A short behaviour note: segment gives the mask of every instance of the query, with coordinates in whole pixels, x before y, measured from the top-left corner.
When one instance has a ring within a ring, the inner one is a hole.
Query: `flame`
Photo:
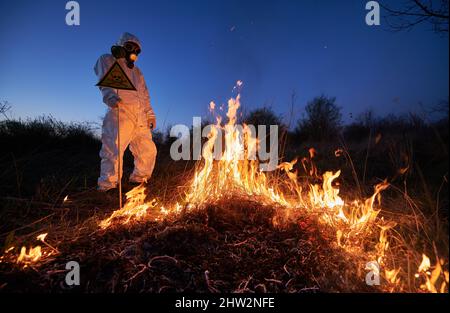
[[[198,209],[227,197],[250,197],[264,204],[281,206],[289,210],[295,209],[318,213],[320,221],[334,228],[340,244],[344,245],[351,237],[356,237],[365,231],[375,220],[379,211],[374,208],[375,199],[379,197],[380,192],[388,187],[388,183],[385,181],[375,186],[374,194],[363,202],[357,200],[346,202],[339,196],[339,190],[337,180],[342,172],[339,170],[335,172],[329,171],[320,176],[313,160],[317,153],[316,149],[311,147],[308,151],[309,157],[302,159],[302,164],[306,172],[311,176],[321,180],[322,184],[306,184],[307,188],[298,181],[298,173],[295,167],[297,159],[279,164],[278,169],[286,175],[286,179],[275,181],[266,173],[259,170],[259,161],[254,156],[259,144],[249,126],[237,127],[237,112],[241,105],[239,92],[236,97],[228,99],[227,122],[223,125],[221,117],[217,117],[217,122],[211,128],[202,152],[203,160],[199,163],[182,201],[174,206],[158,206],[156,199],[146,201],[145,186],[139,186],[127,193],[127,201],[122,209],[114,212],[111,216],[100,223],[100,227],[104,229],[110,226],[114,220],[121,220],[121,224],[126,224],[133,220],[139,220],[145,217],[150,211],[154,212],[159,211],[163,216],[167,216],[171,212],[179,212],[181,208]],[[215,151],[215,143],[218,138],[219,134],[224,134],[224,151]],[[242,81],[238,81],[235,88],[242,87]],[[210,110],[216,105],[211,101]]]
[[[227,114],[228,122],[222,127],[220,118],[211,130],[203,150],[204,163],[202,168],[194,173],[194,177],[185,198],[185,202],[197,207],[201,207],[202,205],[215,202],[228,195],[236,195],[261,197],[262,203],[275,203],[288,206],[288,202],[278,189],[269,185],[268,177],[264,173],[259,170],[259,164],[257,160],[252,160],[249,156],[253,155],[256,151],[258,143],[256,139],[252,137],[250,128],[244,124],[242,128],[236,127],[237,113],[240,106],[240,95],[238,94],[236,98],[231,98],[228,102],[228,109]],[[225,145],[224,150],[219,160],[215,161],[216,152],[214,143],[220,131],[223,132]]]
[[[128,224],[132,220],[140,220],[144,218],[147,214],[148,210],[156,206],[156,199],[150,201],[146,201],[146,196],[145,191],[146,189],[144,184],[142,184],[129,191],[126,195],[127,200],[125,204],[122,209],[113,212],[110,217],[101,221],[99,225],[102,229],[104,229],[110,226],[113,220],[120,219],[122,224]]]
[[[44,242],[46,237],[47,237],[48,233],[43,233],[39,235],[35,238],[38,240]]]
[[[398,273],[400,272],[400,268],[396,269],[388,270],[386,268],[385,273],[385,275],[387,280],[392,284],[397,284],[400,282],[400,278],[397,278]]]
[[[422,276],[425,278],[425,283],[420,285],[420,289],[435,293],[439,292],[444,293],[448,290],[449,280],[449,275],[448,271],[444,271],[442,268],[444,261],[437,256],[436,265],[432,267],[431,265],[431,262],[428,256],[422,253],[422,261],[418,268],[417,274],[415,275],[417,279]],[[432,268],[431,274],[429,270]],[[440,280],[440,288],[438,286]]]
[[[21,264],[25,268],[32,264],[36,263],[47,257],[60,252],[45,241],[48,233],[42,233],[37,236],[36,240],[40,241],[47,247],[51,248],[51,250],[44,250],[40,245],[34,246],[36,247],[30,246],[28,250],[26,246],[22,246],[18,255],[14,255],[15,247],[11,245],[9,248],[5,249],[4,253],[0,257],[0,263],[4,262]]]
[[[388,234],[388,230],[396,226],[396,223],[392,222],[387,222],[386,224],[382,218],[378,225],[381,230],[380,229],[379,241],[375,248],[376,248],[378,257],[376,261],[380,264],[383,264],[385,253],[389,246],[388,237],[387,232]],[[390,276],[387,273],[386,276]]]
[[[126,193],[126,201],[122,209],[115,211],[107,218],[100,221],[99,228],[105,229],[113,225],[123,225],[152,218],[156,221],[164,220],[185,210],[201,209],[220,200],[246,198],[267,205],[273,206],[279,211],[288,213],[295,212],[312,215],[336,239],[335,246],[360,259],[365,257],[366,248],[363,240],[372,234],[369,241],[373,249],[367,256],[378,263],[389,285],[401,285],[405,271],[396,264],[389,263],[388,254],[391,242],[395,242],[389,236],[396,223],[380,217],[381,205],[381,193],[390,186],[387,180],[382,181],[374,186],[373,193],[365,198],[352,199],[340,194],[339,182],[341,170],[327,171],[320,175],[315,163],[317,150],[311,146],[308,150],[308,156],[280,163],[275,173],[261,171],[259,160],[255,157],[259,144],[249,125],[238,125],[238,111],[241,105],[239,92],[243,84],[242,80],[237,82],[233,89],[238,92],[235,98],[229,98],[225,123],[219,115],[211,128],[202,151],[202,160],[198,162],[192,178],[188,183],[178,202],[174,204],[161,204],[157,199],[147,200],[146,187],[144,183]],[[447,292],[449,283],[449,272],[443,269],[445,262],[437,257],[436,265],[432,266],[429,257],[422,253],[422,260],[415,275],[421,282],[417,284],[423,291],[434,292]],[[39,260],[44,256],[52,254],[42,250],[41,246],[27,248],[23,246],[15,262],[26,266]],[[36,239],[56,252],[58,251],[46,242],[47,233],[37,235]],[[334,155],[338,157],[349,153],[340,148],[334,151]],[[208,105],[211,113],[215,111],[216,105],[212,100]],[[409,170],[407,166],[399,170],[399,174],[404,174]],[[307,175],[306,179],[298,174],[302,168]],[[281,221],[275,218],[272,225],[278,226]],[[381,139],[381,133],[374,138],[377,144]],[[217,141],[225,145],[217,151]],[[378,272],[374,262],[368,262]],[[15,248],[11,247],[6,251],[5,255]],[[69,200],[67,195],[62,202]],[[0,262],[5,258],[1,255]]]
[[[426,272],[431,266],[430,259],[424,254],[422,254],[422,261],[420,265],[419,264],[418,272]]]
[[[341,171],[326,171],[321,176],[314,162],[317,152],[312,146],[308,151],[308,156],[301,159],[300,165],[309,177],[302,181],[298,174],[298,159],[280,163],[275,174],[260,171],[259,162],[255,156],[259,143],[248,125],[237,125],[237,115],[242,102],[239,92],[236,97],[228,100],[227,120],[223,124],[221,116],[217,117],[216,124],[211,127],[202,151],[202,160],[197,163],[196,169],[181,198],[175,205],[162,205],[155,199],[147,202],[144,185],[139,186],[126,194],[127,200],[123,208],[114,212],[107,218],[100,222],[100,228],[105,229],[114,224],[127,224],[135,220],[141,220],[152,214],[157,214],[155,220],[160,220],[179,213],[184,210],[200,209],[224,199],[248,198],[266,205],[271,205],[286,212],[296,211],[317,216],[318,221],[335,234],[337,246],[358,257],[363,254],[362,242],[366,236],[379,230],[379,236],[371,255],[384,269],[384,276],[390,284],[400,284],[401,268],[387,269],[385,257],[390,245],[389,232],[397,224],[379,217],[381,209],[381,192],[390,187],[387,179],[374,186],[373,194],[364,199],[346,199],[340,195],[339,182]],[[427,277],[422,289],[432,292],[445,289],[448,284],[448,272],[443,271],[439,261],[432,273],[427,272],[430,267],[430,260],[424,255],[418,272]],[[217,152],[215,143],[223,139],[224,148]],[[239,80],[233,90],[239,91],[243,83]],[[341,149],[337,149],[334,156],[339,157],[345,152]],[[208,107],[212,113],[216,105],[211,101]],[[440,277],[444,277],[440,287],[437,286]],[[381,135],[377,135],[376,141],[381,140]],[[274,219],[274,225],[280,222]]]
[[[28,254],[26,247],[22,247],[19,255],[17,259],[17,263],[29,264],[32,263],[37,262],[42,256],[42,251],[40,246],[35,246],[37,247],[30,247]]]

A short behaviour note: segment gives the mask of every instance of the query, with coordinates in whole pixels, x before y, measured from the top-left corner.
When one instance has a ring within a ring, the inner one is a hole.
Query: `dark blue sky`
[[[65,24],[65,1],[16,1],[1,1],[0,8],[0,100],[8,100],[12,105],[13,117],[32,117],[48,113],[65,121],[99,121],[106,108],[97,89],[93,66],[99,55],[108,52],[124,30],[136,34],[143,42],[143,51],[137,64],[145,75],[160,126],[177,123],[191,124],[193,115],[206,116],[209,102],[224,103],[231,95],[231,90],[236,80],[243,80],[242,102],[246,110],[265,105],[271,105],[277,113],[287,115],[292,91],[297,92],[296,118],[300,117],[308,100],[322,93],[337,97],[337,103],[342,106],[345,120],[370,107],[379,115],[421,110],[419,103],[428,106],[448,97],[449,72],[448,37],[441,37],[428,30],[426,26],[416,28],[409,32],[392,33],[386,30],[387,26],[369,27],[365,24],[365,1],[244,1],[203,1],[191,0],[169,1],[79,1],[81,8],[81,26],[70,27]]]

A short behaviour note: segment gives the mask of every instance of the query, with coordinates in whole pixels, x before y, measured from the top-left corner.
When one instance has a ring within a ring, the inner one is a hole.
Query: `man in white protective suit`
[[[118,169],[118,157],[122,160],[125,149],[129,146],[134,158],[134,170],[128,179],[132,183],[141,183],[149,180],[154,168],[157,150],[152,138],[151,130],[156,127],[156,118],[150,102],[149,92],[142,73],[139,68],[134,65],[142,46],[137,37],[129,33],[123,33],[117,44],[110,49],[113,54],[104,54],[97,60],[94,69],[99,80],[104,76],[116,60],[125,72],[137,90],[120,90],[104,87],[99,87],[103,97],[103,102],[109,107],[103,121],[102,132],[102,145],[100,153],[101,161],[100,177],[98,179],[98,190],[105,191],[118,187],[118,170],[122,178],[122,168]],[[118,110],[120,110],[120,150],[121,154],[119,157],[118,140]]]

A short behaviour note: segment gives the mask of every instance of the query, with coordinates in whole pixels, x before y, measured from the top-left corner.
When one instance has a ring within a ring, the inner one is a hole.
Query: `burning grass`
[[[65,263],[74,260],[80,262],[83,285],[72,289],[87,292],[181,292],[185,291],[206,292],[416,292],[448,292],[448,242],[440,236],[449,224],[439,225],[439,214],[434,215],[433,220],[421,213],[420,205],[413,201],[405,188],[401,189],[391,183],[408,171],[408,167],[401,168],[395,176],[375,182],[372,191],[365,196],[358,181],[358,193],[342,182],[340,168],[321,173],[315,162],[317,151],[311,148],[307,157],[279,164],[277,171],[270,173],[260,172],[258,161],[247,157],[246,153],[257,150],[258,142],[251,137],[249,128],[244,125],[241,134],[235,126],[241,99],[238,95],[228,101],[227,123],[222,124],[220,116],[212,128],[203,151],[203,160],[197,163],[193,171],[164,180],[153,179],[149,186],[143,185],[129,190],[124,207],[109,214],[91,215],[80,222],[77,210],[77,222],[46,231],[58,242],[52,245],[42,235],[36,238],[41,244],[28,249],[8,248],[0,261],[0,271],[4,278],[3,290],[24,290],[44,287],[53,292],[64,292]],[[214,154],[214,143],[220,131],[225,133],[223,155],[217,160]],[[333,157],[345,156],[350,162],[353,175],[357,177],[350,154],[344,145],[333,153]],[[381,284],[374,286],[365,283],[368,271],[379,273]],[[85,194],[62,199],[62,206],[71,198],[84,200],[86,207],[93,207],[91,198]],[[384,200],[383,193],[389,193],[388,201]],[[166,188],[159,188],[162,180]],[[27,274],[32,279],[22,280]]]
[[[186,291],[199,292],[369,292],[400,291],[408,285],[384,276],[380,286],[367,286],[364,281],[367,256],[350,253],[338,245],[333,230],[324,228],[313,216],[300,214],[287,218],[278,207],[265,206],[260,203],[246,199],[227,199],[205,207],[201,210],[184,211],[176,216],[171,216],[161,221],[155,221],[149,218],[123,225],[117,224],[105,230],[100,230],[94,226],[101,221],[94,217],[82,227],[66,231],[66,238],[58,244],[58,253],[48,256],[24,268],[17,263],[0,263],[4,291],[65,292],[178,292]],[[427,283],[431,290],[443,273],[437,275],[433,264],[429,260],[421,264],[412,282],[411,290],[427,290]],[[70,260],[78,261],[81,266],[81,286],[69,289],[63,283],[66,272],[65,265]],[[391,240],[393,246],[385,256],[387,260],[394,259],[397,266],[401,266],[404,255],[397,250],[404,247]],[[366,252],[370,253],[377,240],[376,232],[371,240],[366,241]],[[396,276],[407,274],[403,268]],[[61,236],[55,228],[54,237]],[[43,246],[44,251],[51,251],[49,247]],[[410,258],[416,257],[409,251]]]
[[[44,284],[48,291],[61,292],[61,283],[64,279],[65,271],[60,271],[68,260],[76,260],[80,263],[83,285],[77,290],[87,292],[180,292],[184,291],[207,292],[303,292],[330,291],[372,291],[356,276],[347,256],[329,244],[332,234],[323,234],[313,220],[301,218],[280,228],[273,225],[273,220],[279,218],[275,209],[247,200],[231,202],[219,203],[199,211],[181,214],[178,218],[157,222],[147,221],[124,227],[116,227],[111,230],[80,238],[75,242],[60,245],[61,254],[52,261],[41,264],[38,271],[31,273],[32,283],[19,279],[26,276],[23,271],[3,272],[9,282],[6,290],[26,290],[33,285],[36,291]]]
[[[177,214],[169,214],[157,221],[157,209],[140,219],[122,224],[123,220],[119,218],[109,227],[102,229],[98,225],[108,217],[103,214],[96,214],[71,227],[54,225],[45,239],[51,247],[58,246],[58,252],[35,238],[35,243],[47,254],[40,259],[27,265],[17,262],[17,250],[6,253],[10,261],[0,263],[3,291],[94,292],[176,292],[186,291],[207,292],[363,292],[441,290],[446,264],[437,266],[432,260],[423,264],[421,251],[408,245],[413,242],[405,242],[408,234],[421,242],[415,244],[416,248],[424,245],[423,239],[415,235],[413,216],[401,215],[402,220],[394,229],[404,235],[390,231],[389,246],[382,259],[395,271],[382,273],[381,286],[366,286],[364,279],[366,274],[365,265],[373,256],[374,248],[379,242],[379,231],[374,231],[363,239],[355,251],[349,250],[338,244],[334,229],[324,226],[314,214],[298,211],[287,215],[283,206],[267,205],[244,197],[231,199],[225,198],[198,210],[183,209]],[[82,286],[70,289],[64,285],[65,264],[73,259],[80,262]],[[92,197],[85,193],[72,195],[73,202],[66,206],[80,208],[86,200]],[[145,190],[146,201],[152,202],[154,195]],[[396,218],[387,210],[383,217]],[[403,199],[399,198],[390,200],[396,204]],[[53,222],[57,223],[61,216],[54,216]],[[23,242],[27,244],[32,240],[28,239]],[[411,263],[408,271],[407,260]],[[81,210],[80,215],[87,214]]]

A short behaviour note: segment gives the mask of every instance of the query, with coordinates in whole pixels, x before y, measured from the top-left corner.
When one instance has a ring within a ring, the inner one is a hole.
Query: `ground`
[[[69,233],[77,232],[77,236],[58,245],[59,256],[49,257],[43,264],[23,270],[9,265],[0,266],[4,282],[3,291],[64,292],[66,287],[62,284],[66,273],[63,269],[68,261],[74,260],[81,264],[81,286],[69,290],[73,292],[268,292],[302,292],[367,291],[372,290],[352,272],[345,254],[329,243],[334,241],[322,233],[312,220],[301,218],[294,223],[280,227],[273,226],[276,210],[248,201],[235,202],[232,206],[229,201],[192,213],[187,213],[175,219],[162,222],[144,222],[125,227],[117,227],[111,230],[88,233],[79,226]],[[90,226],[87,222],[86,228],[92,230]]]
[[[0,263],[0,292],[179,292],[184,291],[207,292],[340,292],[421,291],[421,282],[413,278],[423,253],[430,255],[433,265],[437,256],[444,260],[443,268],[448,270],[448,194],[447,187],[448,149],[443,140],[404,140],[404,136],[384,136],[380,143],[359,142],[346,145],[342,142],[326,143],[306,143],[285,150],[285,160],[307,156],[310,147],[315,147],[317,167],[322,171],[341,169],[340,185],[342,194],[349,197],[361,194],[365,197],[373,193],[373,185],[387,177],[391,187],[383,192],[381,217],[399,222],[390,238],[391,250],[397,253],[389,255],[389,262],[402,270],[402,289],[392,289],[387,285],[378,287],[365,284],[364,260],[348,254],[336,244],[336,234],[322,227],[313,216],[298,213],[286,220],[281,209],[275,206],[264,206],[255,199],[241,198],[225,199],[200,210],[188,210],[159,222],[148,219],[102,230],[98,224],[118,207],[117,192],[99,193],[95,189],[99,168],[99,143],[97,139],[77,133],[71,137],[50,136],[43,130],[31,129],[0,136],[1,144],[10,148],[0,157],[1,173],[0,239],[3,243],[3,251],[15,246],[13,257]],[[147,185],[148,200],[157,197],[161,203],[169,203],[181,195],[192,178],[195,162],[170,160],[169,145],[158,145],[158,160],[153,178]],[[39,245],[53,254],[25,267],[15,262],[20,248]],[[70,287],[64,284],[67,261],[78,261],[81,267],[81,286]],[[132,159],[128,151],[125,158],[125,171],[128,175],[132,169]],[[35,238],[41,233],[48,233],[45,246]],[[397,173],[405,164],[406,153],[409,167],[406,175]],[[347,154],[337,157],[334,150],[343,146]],[[311,180],[303,171],[299,161],[300,179]],[[130,189],[124,175],[124,191]],[[373,235],[371,245],[376,244],[378,237]]]

